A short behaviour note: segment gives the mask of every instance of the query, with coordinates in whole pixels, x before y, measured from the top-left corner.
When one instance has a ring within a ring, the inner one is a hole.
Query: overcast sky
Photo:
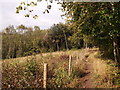
[[[18,26],[18,25],[22,24],[26,26],[31,26],[33,27],[35,25],[39,26],[42,29],[46,29],[53,25],[54,24],[61,22],[65,23],[64,22],[64,18],[63,20],[61,16],[63,13],[60,9],[59,11],[60,5],[59,5],[55,3],[50,4],[52,5],[52,7],[50,11],[50,13],[43,14],[43,12],[46,8],[47,7],[47,3],[46,2],[42,2],[38,3],[37,7],[36,7],[31,8],[35,11],[33,11],[34,16],[36,14],[40,17],[37,19],[33,19],[32,17],[28,18],[24,17],[25,14],[27,14],[27,11],[20,11],[20,13],[18,14],[14,13],[16,12],[16,8],[20,3],[22,1],[28,1],[26,0],[0,0],[0,30],[1,30],[10,25]]]

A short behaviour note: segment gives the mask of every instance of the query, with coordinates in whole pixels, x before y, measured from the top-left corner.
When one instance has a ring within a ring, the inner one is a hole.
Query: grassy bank
[[[2,67],[2,80],[3,88],[12,88],[10,87],[19,88],[42,88],[43,86],[43,64],[46,63],[48,64],[47,75],[47,88],[88,88],[83,86],[88,86],[92,88],[111,88],[116,87],[114,88],[120,87],[120,81],[119,70],[115,63],[113,61],[109,60],[103,60],[97,57],[98,49],[92,49],[84,50],[86,49],[81,49],[79,50],[71,50],[63,52],[64,51],[58,52],[48,53],[40,54],[32,56],[25,57],[13,59],[3,60]],[[71,65],[72,69],[71,74],[69,77],[68,72],[68,62],[70,54],[72,57],[72,63]],[[92,85],[89,85],[89,83],[92,83]],[[87,71],[88,69],[89,73]]]

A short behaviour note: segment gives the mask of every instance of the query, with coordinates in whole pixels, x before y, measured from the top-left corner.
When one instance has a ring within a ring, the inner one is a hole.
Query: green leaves
[[[32,18],[37,19],[39,17],[36,15],[32,15],[30,14],[34,11],[28,8],[30,7],[34,7],[37,6],[37,2],[33,2],[33,1],[29,3],[27,2],[21,2],[19,6],[17,7],[16,8],[16,13],[18,13],[23,10],[27,10],[28,12],[29,13],[23,16],[28,17],[32,16]],[[50,7],[49,6],[49,8],[50,8]]]
[[[51,9],[51,5],[48,5],[47,8],[50,9]]]
[[[22,5],[26,5],[26,3],[24,2],[19,3]]]
[[[31,16],[35,19],[39,18],[38,17],[38,15]],[[26,14],[25,17],[30,17],[30,14]]]
[[[30,2],[30,6],[35,7],[33,6],[37,6],[37,2]]]
[[[26,13],[25,17],[29,17],[31,15],[27,14]]]
[[[24,10],[28,9],[26,8],[28,7],[24,7]]]
[[[20,4],[17,8],[16,6],[16,13],[20,13],[18,12],[23,9],[23,8]]]
[[[49,10],[47,9],[43,12],[45,15],[46,12],[49,13]]]
[[[52,6],[51,5],[47,5],[47,9],[44,9],[46,10],[42,13],[46,14],[44,13],[49,13],[49,9],[50,10]]]
[[[29,12],[33,12],[33,10],[29,10]]]
[[[16,10],[16,13],[19,13],[19,10]]]
[[[30,4],[27,4],[27,6],[30,6]]]
[[[16,13],[19,13],[20,12],[20,10],[25,10],[28,11],[29,15],[27,14],[27,15],[24,15],[25,17],[29,17],[32,16],[32,18],[37,19],[38,17],[37,15],[31,15],[31,13],[33,13],[34,10],[31,10],[29,8],[37,6],[38,4],[36,3],[41,2],[43,0],[31,1],[31,2],[30,1],[27,1],[27,2],[21,2],[20,5],[18,7],[16,7]],[[45,13],[49,13],[50,8],[51,9],[52,6],[50,5],[50,3],[53,3],[53,0],[45,0],[47,4],[47,6],[44,12],[43,12],[45,14]],[[49,1],[47,2],[47,1]],[[58,2],[59,2],[59,1]],[[48,3],[49,2],[49,3]]]
[[[120,5],[119,1],[118,3],[111,2],[107,2],[101,3],[103,2],[95,3],[97,2],[86,3],[78,2],[80,3],[67,2],[61,6],[63,6],[63,11],[65,11],[65,15],[67,18],[67,23],[69,23],[71,28],[75,28],[76,31],[81,31],[80,33],[84,36],[88,36],[83,39],[87,38],[92,41],[94,41],[91,43],[93,43],[101,48],[104,52],[108,52],[105,47],[105,50],[104,48],[106,44],[107,46],[107,48],[111,48],[113,43],[111,39],[117,36],[117,37],[120,36],[120,27],[119,29],[120,21]]]
[[[32,17],[35,19],[37,19],[39,17],[36,15]]]

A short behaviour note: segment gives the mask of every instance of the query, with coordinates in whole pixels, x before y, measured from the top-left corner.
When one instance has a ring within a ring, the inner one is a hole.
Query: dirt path
[[[92,74],[92,68],[91,63],[90,63],[86,61],[85,62],[85,74],[81,79],[81,80],[83,83],[82,84],[82,88],[93,88]]]
[[[84,75],[80,78],[80,80],[82,83],[81,82],[81,87],[79,88],[94,88],[94,84],[93,75],[93,71],[92,62],[90,58],[89,58],[92,53],[92,56],[95,51],[91,50],[90,50],[88,54],[88,56],[86,56],[82,59],[84,63],[84,73],[85,71]],[[86,52],[88,52],[87,50]]]

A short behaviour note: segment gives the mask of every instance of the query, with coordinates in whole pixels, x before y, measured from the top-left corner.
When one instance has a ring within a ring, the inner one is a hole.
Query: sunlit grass
[[[112,87],[119,87],[119,82],[120,78],[117,73],[118,73],[118,69],[113,61],[109,60],[103,60],[99,58],[95,57],[98,51],[98,49],[87,49],[89,50],[83,49],[79,49],[81,50],[74,50],[55,52],[39,54],[25,57],[24,57],[12,59],[8,59],[1,61],[3,62],[2,69],[3,70],[2,73],[3,77],[2,80],[3,88],[16,87],[16,88],[20,87],[21,88],[25,87],[34,88],[42,88],[43,86],[43,64],[46,63],[48,64],[48,68],[47,72],[48,74],[47,79],[48,77],[47,86],[49,88],[80,88],[81,86],[82,81],[80,81],[81,76],[83,76],[85,69],[85,62],[88,62],[92,64],[93,68],[92,72],[94,80],[93,82],[95,85],[95,87],[109,88]],[[72,63],[71,68],[72,66],[72,72],[70,78],[68,75],[68,62],[70,54],[72,57]]]

